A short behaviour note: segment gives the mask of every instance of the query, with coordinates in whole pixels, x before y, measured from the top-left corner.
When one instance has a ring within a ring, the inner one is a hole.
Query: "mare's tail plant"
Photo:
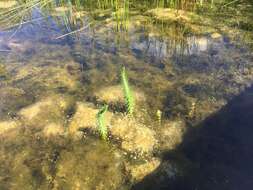
[[[134,108],[134,98],[132,94],[131,90],[129,86],[128,80],[125,67],[123,67],[121,71],[121,82],[123,89],[124,93],[125,103],[127,109],[127,113],[131,115],[133,114]]]
[[[162,115],[162,111],[158,109],[156,113],[157,118],[159,125],[161,125]]]
[[[99,111],[96,116],[97,120],[97,124],[98,130],[102,139],[105,140],[107,140],[108,136],[108,133],[107,128],[105,124],[104,114],[105,114],[108,108],[108,105],[104,105]]]

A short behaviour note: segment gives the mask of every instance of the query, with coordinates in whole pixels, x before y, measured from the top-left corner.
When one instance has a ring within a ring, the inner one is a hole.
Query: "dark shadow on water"
[[[185,134],[183,143],[178,147],[176,151],[171,152],[167,152],[162,155],[162,163],[169,162],[172,160],[185,160],[184,164],[188,165],[186,174],[174,179],[163,177],[163,167],[161,166],[155,171],[133,187],[132,190],[156,190],[160,189],[183,190],[249,190],[253,189],[253,86],[252,86],[229,102],[229,103],[216,113],[212,115],[197,126],[193,127]]]

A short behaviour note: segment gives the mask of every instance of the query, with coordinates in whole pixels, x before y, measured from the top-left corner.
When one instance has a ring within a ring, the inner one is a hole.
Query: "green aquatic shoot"
[[[98,129],[100,135],[103,140],[107,140],[108,136],[108,132],[107,128],[105,124],[105,120],[104,115],[108,109],[108,105],[104,105],[99,111],[96,116],[97,121],[97,125]]]
[[[156,113],[157,118],[159,125],[161,125],[162,113],[162,111],[158,109]]]
[[[125,67],[123,67],[121,71],[121,82],[123,89],[124,93],[125,103],[127,109],[127,113],[131,115],[133,114],[134,110],[134,106],[135,106],[134,102],[134,98],[133,96],[129,85],[127,76]]]

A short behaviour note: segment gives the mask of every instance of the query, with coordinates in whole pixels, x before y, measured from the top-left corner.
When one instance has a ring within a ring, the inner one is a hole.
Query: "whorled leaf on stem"
[[[135,103],[134,102],[134,98],[133,96],[129,85],[127,76],[125,67],[123,67],[121,71],[121,82],[124,93],[125,103],[127,109],[127,113],[131,115],[133,114],[134,110]]]
[[[108,105],[104,105],[99,111],[96,116],[97,120],[97,124],[98,130],[100,135],[103,140],[107,140],[108,136],[108,132],[107,128],[105,124],[105,120],[104,115],[108,109]]]

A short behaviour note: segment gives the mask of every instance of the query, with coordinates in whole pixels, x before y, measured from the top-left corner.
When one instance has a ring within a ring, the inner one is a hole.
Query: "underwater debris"
[[[127,76],[125,67],[123,67],[121,71],[121,83],[123,88],[125,100],[125,102],[127,109],[127,113],[131,115],[132,115],[134,111],[134,107],[135,103],[134,102],[134,98],[133,96],[129,85]]]
[[[108,136],[108,132],[104,119],[105,121],[104,115],[107,111],[108,109],[108,105],[104,105],[99,111],[96,116],[97,120],[97,124],[98,130],[101,136],[101,137],[103,140],[107,140]]]

